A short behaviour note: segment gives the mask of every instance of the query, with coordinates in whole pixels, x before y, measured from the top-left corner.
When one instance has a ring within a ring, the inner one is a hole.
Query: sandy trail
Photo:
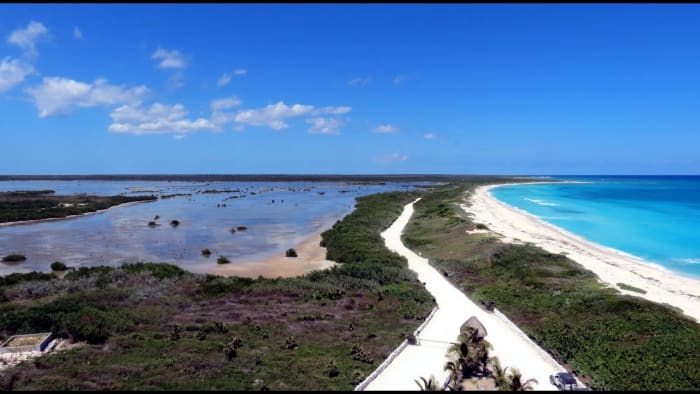
[[[658,303],[666,303],[682,309],[686,315],[700,321],[700,280],[679,275],[658,265],[653,264],[616,250],[592,242],[546,222],[526,212],[503,203],[491,196],[490,190],[500,185],[490,185],[477,188],[471,196],[471,205],[461,205],[464,210],[473,215],[475,222],[486,224],[490,230],[503,236],[505,242],[530,242],[552,253],[566,253],[568,257],[594,273],[604,282],[626,294],[645,298]],[[616,283],[623,283],[644,290],[646,294],[624,290],[618,287]]]
[[[499,358],[502,366],[516,367],[521,371],[524,379],[536,378],[540,384],[535,385],[536,390],[557,390],[549,381],[549,374],[565,370],[545,352],[527,339],[523,334],[493,313],[483,310],[456,288],[424,258],[419,256],[404,246],[401,240],[401,234],[412,215],[414,202],[406,205],[402,214],[382,235],[388,248],[407,258],[410,269],[416,272],[420,281],[424,282],[427,289],[435,298],[439,307],[434,316],[418,335],[419,345],[410,345],[394,359],[394,361],[367,386],[366,390],[420,390],[414,379],[434,375],[441,384],[449,374],[442,369],[448,359],[446,354],[452,342],[456,341],[461,325],[472,316],[476,316],[488,331],[487,339],[493,346],[491,354]]]

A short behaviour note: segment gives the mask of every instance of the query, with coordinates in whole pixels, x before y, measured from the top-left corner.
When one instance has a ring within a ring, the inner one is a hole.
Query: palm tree
[[[434,376],[432,374],[428,380],[424,379],[426,378],[420,377],[421,381],[414,379],[414,380],[419,387],[421,391],[441,391]]]
[[[526,391],[533,390],[534,388],[533,384],[537,384],[539,382],[535,379],[529,379],[522,383],[522,375],[518,369],[513,368],[510,376],[509,377],[509,391]]]
[[[483,374],[486,372],[488,357],[488,348],[490,344],[481,338],[474,334],[475,330],[471,333],[464,333],[459,337],[461,342],[453,345],[450,349],[451,352],[456,353],[457,359],[453,362],[448,362],[445,366],[445,370],[457,371],[461,371],[461,378],[466,378],[474,376],[478,373]],[[454,364],[448,367],[448,363]]]
[[[449,388],[453,391],[461,391],[463,378],[464,378],[463,373],[466,369],[465,362],[463,358],[459,357],[453,361],[447,361],[443,369],[450,372]]]
[[[500,364],[498,358],[494,357],[491,361],[491,365],[492,375],[494,379],[496,387],[497,387],[501,390],[505,390],[508,385],[509,381],[507,374],[508,367],[503,368]]]

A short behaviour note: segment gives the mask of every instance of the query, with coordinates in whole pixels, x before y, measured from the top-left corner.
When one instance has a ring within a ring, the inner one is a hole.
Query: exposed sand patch
[[[312,271],[325,269],[333,266],[337,263],[325,259],[326,253],[326,248],[320,246],[321,238],[321,234],[314,234],[304,240],[295,247],[298,257],[294,258],[286,257],[283,250],[278,256],[274,256],[264,259],[239,262],[234,261],[230,264],[219,265],[207,271],[212,274],[227,276],[237,276],[255,278],[261,275],[265,277],[293,277],[305,274]]]

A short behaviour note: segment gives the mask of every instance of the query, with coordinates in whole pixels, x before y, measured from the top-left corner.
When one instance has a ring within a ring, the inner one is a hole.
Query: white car
[[[550,376],[550,382],[560,390],[565,391],[572,391],[581,389],[578,385],[577,381],[573,374],[566,372],[561,372],[551,375]]]

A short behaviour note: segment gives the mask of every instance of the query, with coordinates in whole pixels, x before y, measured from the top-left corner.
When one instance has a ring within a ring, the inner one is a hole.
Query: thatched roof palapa
[[[468,327],[476,330],[479,338],[483,338],[487,336],[487,330],[483,325],[475,316],[471,316],[460,328],[460,332],[465,332],[467,327]]]

